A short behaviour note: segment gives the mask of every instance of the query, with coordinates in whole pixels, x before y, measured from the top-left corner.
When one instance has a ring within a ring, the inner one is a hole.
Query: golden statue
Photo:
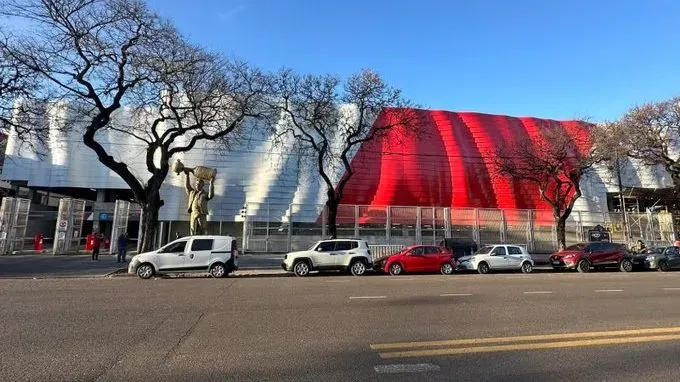
[[[211,200],[214,196],[214,182],[216,175],[216,169],[200,166],[192,168],[185,167],[178,158],[173,165],[172,170],[178,175],[183,172],[185,175],[185,190],[189,198],[188,209],[190,216],[190,235],[203,235],[207,234],[207,221],[206,217],[208,212],[207,202]],[[195,187],[191,186],[190,173],[196,177]],[[207,194],[204,189],[204,182],[209,181],[209,189]]]

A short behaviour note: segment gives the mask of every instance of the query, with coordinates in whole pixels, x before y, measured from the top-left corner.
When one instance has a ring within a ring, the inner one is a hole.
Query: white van
[[[238,268],[238,255],[236,238],[229,236],[214,236],[204,235],[202,236],[191,236],[180,238],[168,244],[157,250],[140,254],[133,257],[128,268],[128,273],[137,274],[140,278],[147,279],[154,275],[175,272],[179,273],[198,272],[207,272],[212,276],[218,278],[225,276]]]

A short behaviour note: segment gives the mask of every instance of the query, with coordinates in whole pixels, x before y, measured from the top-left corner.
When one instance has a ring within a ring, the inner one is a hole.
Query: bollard
[[[43,234],[41,233],[36,233],[34,236],[34,250],[39,251],[43,251],[44,249]]]

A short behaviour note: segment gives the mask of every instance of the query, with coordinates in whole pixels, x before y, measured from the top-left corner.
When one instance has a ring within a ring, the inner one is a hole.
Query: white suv
[[[458,270],[475,270],[482,274],[486,274],[493,270],[520,270],[524,273],[530,273],[534,265],[534,261],[523,246],[515,245],[497,244],[499,245],[487,245],[479,249],[474,255],[462,257],[458,259],[459,263]]]
[[[192,272],[208,272],[212,277],[220,278],[238,269],[237,241],[232,236],[191,236],[178,239],[154,251],[140,254],[133,257],[128,268],[128,273],[135,274],[146,280],[156,274],[175,272],[183,273]]]
[[[372,259],[370,250],[366,241],[357,239],[333,239],[319,241],[306,251],[292,252],[285,255],[281,265],[284,270],[291,271],[297,276],[301,277],[306,276],[312,271],[336,270],[343,271],[349,271],[352,275],[359,276],[364,274],[366,270],[372,268]]]

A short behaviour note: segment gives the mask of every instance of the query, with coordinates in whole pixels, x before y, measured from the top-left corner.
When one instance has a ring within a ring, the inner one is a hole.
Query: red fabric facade
[[[394,129],[387,135],[378,140],[366,143],[359,149],[352,162],[355,172],[345,188],[342,204],[377,206],[414,206],[467,207],[513,209],[546,209],[550,208],[540,197],[537,187],[531,183],[508,178],[494,177],[491,158],[500,142],[510,143],[528,138],[535,142],[542,141],[541,130],[547,128],[563,128],[573,137],[585,133],[584,124],[577,121],[560,121],[532,118],[522,118],[466,112],[453,112],[434,110],[418,110],[425,122],[420,136],[406,135],[401,129]],[[386,109],[378,118],[376,123],[389,116],[392,111]]]

